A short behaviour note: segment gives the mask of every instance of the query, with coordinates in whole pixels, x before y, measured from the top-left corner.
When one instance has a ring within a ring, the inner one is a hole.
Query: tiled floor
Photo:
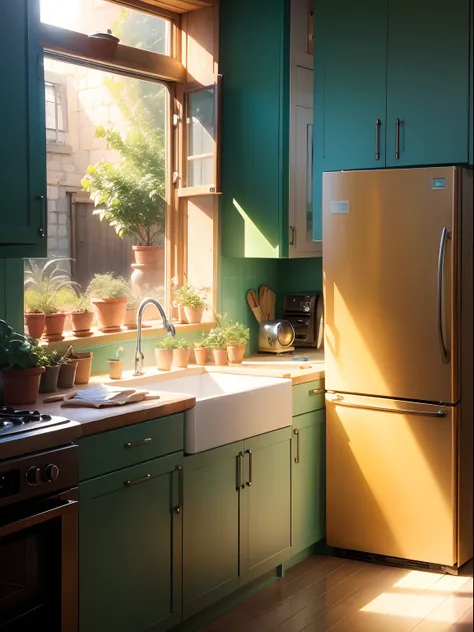
[[[284,579],[277,582],[203,628],[201,632],[324,632],[432,632],[467,632],[473,630],[473,570],[472,561],[463,568],[459,576],[451,576],[434,573],[408,570],[328,557],[316,556],[289,570]]]

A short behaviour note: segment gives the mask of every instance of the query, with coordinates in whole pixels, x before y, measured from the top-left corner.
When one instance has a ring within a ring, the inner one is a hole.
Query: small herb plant
[[[105,299],[112,299],[125,298],[129,295],[127,294],[128,286],[128,282],[124,279],[111,273],[107,273],[103,274],[95,274],[88,286],[87,292],[92,298]]]
[[[49,349],[51,348],[45,346],[41,348],[40,353],[41,365],[46,367],[57,366],[60,362],[62,355],[60,352],[54,349]]]
[[[25,303],[28,310],[33,304],[35,313],[42,312],[46,314],[58,313],[59,307],[63,304],[65,295],[70,297],[73,292],[73,287],[78,285],[71,280],[68,273],[60,267],[60,262],[69,261],[68,257],[48,260],[42,267],[34,261],[29,260],[25,272],[24,284],[25,288]]]
[[[83,293],[76,297],[76,298],[73,310],[74,313],[80,313],[92,311],[92,306],[89,294],[87,293]]]
[[[27,288],[24,294],[24,307],[26,313],[41,313],[41,310],[39,306],[39,295],[36,291],[31,288]]]
[[[5,321],[0,320],[0,370],[27,369],[42,366],[42,348],[37,340],[14,331]]]
[[[208,292],[208,288],[198,288],[192,285],[187,284],[175,290],[175,303],[184,307],[192,307],[194,308],[205,307],[205,302]]]
[[[227,325],[225,329],[227,341],[227,346],[238,346],[247,344],[249,337],[250,333],[249,329],[242,324],[237,322],[237,323]]]
[[[225,349],[228,345],[227,334],[225,328],[219,326],[210,330],[205,337],[202,342],[205,347],[212,349]]]
[[[186,340],[184,338],[176,339],[175,337],[175,345],[177,345],[173,348],[180,350],[183,349],[187,349],[191,348],[191,343],[190,343]]]
[[[158,349],[169,350],[173,350],[179,348],[178,345],[178,341],[175,336],[168,334],[157,342],[156,347]]]

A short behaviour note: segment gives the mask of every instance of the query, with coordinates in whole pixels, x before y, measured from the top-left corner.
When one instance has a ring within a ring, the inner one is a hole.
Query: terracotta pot
[[[205,365],[207,361],[207,348],[197,347],[195,347],[194,350],[195,360],[197,365]]]
[[[192,307],[184,306],[184,312],[186,319],[189,324],[196,324],[201,322],[203,316],[204,310],[204,306],[198,307]]]
[[[68,359],[65,363],[61,364],[59,372],[58,381],[58,389],[72,389],[74,385],[74,382],[77,370],[78,361],[74,360]]]
[[[45,327],[46,330],[44,336],[49,341],[59,341],[64,339],[63,335],[66,317],[66,313],[54,313],[52,314],[46,314]]]
[[[69,357],[73,360],[77,360],[77,369],[74,381],[75,384],[85,384],[89,383],[91,373],[92,361],[93,352],[77,352],[79,353],[74,353]]]
[[[163,371],[169,371],[171,368],[173,360],[173,349],[163,349],[155,348],[155,354],[157,369]]]
[[[245,353],[246,349],[246,345],[245,344],[241,345],[233,345],[227,347],[228,359],[231,364],[241,364],[244,358]]]
[[[227,364],[228,358],[227,353],[227,349],[214,349],[212,350],[214,362],[216,366],[224,366]]]
[[[41,393],[47,393],[56,392],[57,388],[60,365],[59,365],[45,367],[45,372],[41,375],[39,391]]]
[[[85,311],[83,312],[72,312],[71,315],[72,327],[74,336],[79,337],[84,337],[92,335],[91,328],[94,316],[93,311]]]
[[[181,324],[188,324],[187,318],[186,317],[185,310],[184,306],[180,305],[178,305],[178,318]]]
[[[188,367],[191,349],[187,348],[188,349],[177,349],[173,350],[173,364],[178,367],[182,368],[186,368]]]
[[[121,379],[123,371],[123,361],[116,359],[108,359],[107,362],[109,366],[109,374],[111,379]]]
[[[7,405],[16,405],[14,406],[33,404],[37,401],[41,376],[45,370],[44,366],[27,369],[15,369],[0,371],[0,375],[3,381],[4,397],[4,403]]]
[[[126,311],[125,316],[125,320],[124,324],[127,329],[129,330],[136,329],[137,327],[137,316],[138,308],[127,308]]]
[[[92,301],[96,309],[99,323],[99,328],[103,333],[120,331],[124,323],[126,309],[127,297],[120,298],[106,299],[93,298]]]
[[[164,246],[134,246],[132,247],[135,257],[135,263],[139,265],[143,265],[148,266],[152,265],[157,266],[164,263]]]
[[[38,339],[40,339],[43,333],[45,325],[46,317],[44,313],[26,313],[25,316],[26,323],[28,328],[28,332],[31,337]]]

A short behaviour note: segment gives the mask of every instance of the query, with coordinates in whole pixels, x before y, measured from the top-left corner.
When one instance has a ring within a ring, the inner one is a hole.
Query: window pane
[[[215,138],[215,101],[213,88],[192,92],[187,95],[187,143],[188,163],[187,186],[194,186],[214,184],[215,175],[214,170]]]
[[[120,37],[120,43],[153,52],[170,55],[170,48],[171,26],[169,21],[146,13],[119,6],[103,0],[40,0],[41,21],[48,24],[89,35],[98,32],[106,33],[109,28],[114,36]]]
[[[207,158],[201,158],[188,161],[188,187],[210,184],[214,184],[214,157]]]
[[[56,123],[56,107],[55,103],[47,102],[46,105],[46,126],[48,129],[57,130]]]

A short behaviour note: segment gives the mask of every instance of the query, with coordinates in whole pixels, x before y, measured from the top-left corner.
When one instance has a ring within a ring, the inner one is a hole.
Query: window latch
[[[181,119],[180,118],[179,114],[173,114],[173,125],[174,127],[178,127],[178,125]]]
[[[175,170],[172,174],[172,183],[176,185],[180,179],[179,173],[176,171]]]

